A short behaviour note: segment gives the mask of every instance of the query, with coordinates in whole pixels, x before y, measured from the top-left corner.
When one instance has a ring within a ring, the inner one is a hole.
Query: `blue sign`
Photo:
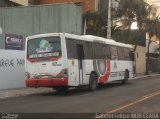
[[[23,36],[11,34],[5,34],[5,49],[18,50],[23,50]]]

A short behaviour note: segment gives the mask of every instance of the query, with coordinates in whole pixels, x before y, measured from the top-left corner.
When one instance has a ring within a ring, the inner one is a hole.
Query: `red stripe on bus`
[[[29,87],[46,87],[61,86],[67,86],[68,84],[68,78],[48,78],[44,79],[30,79],[26,80],[26,86]]]
[[[40,61],[36,58],[27,58],[28,61],[34,63],[32,62],[36,62]]]
[[[42,60],[41,58],[27,58],[28,61],[32,63],[34,62],[38,62]],[[62,56],[58,57],[46,58],[46,60],[56,61],[60,59],[61,57]]]

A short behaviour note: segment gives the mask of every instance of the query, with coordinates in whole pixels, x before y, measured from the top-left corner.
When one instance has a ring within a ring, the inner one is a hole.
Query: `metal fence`
[[[4,48],[4,37],[6,33],[10,34],[21,35],[25,40],[25,37],[31,35],[44,33],[63,32],[78,34],[82,34],[82,6],[79,6],[75,4],[57,4],[53,5],[33,6],[26,7],[6,8],[0,8],[0,27],[2,27],[3,33],[4,34],[0,35],[0,49]]]

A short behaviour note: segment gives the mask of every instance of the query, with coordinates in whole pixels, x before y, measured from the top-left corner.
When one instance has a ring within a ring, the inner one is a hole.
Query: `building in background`
[[[9,1],[16,4],[24,6],[28,6],[28,0],[7,0]]]
[[[21,6],[28,6],[29,5],[29,1],[27,0],[0,0],[0,7],[8,7]]]
[[[83,8],[83,12],[93,12],[98,11],[99,7],[99,4],[100,0],[34,0],[34,4],[37,5],[46,4],[50,4],[65,3],[72,3],[81,4]]]

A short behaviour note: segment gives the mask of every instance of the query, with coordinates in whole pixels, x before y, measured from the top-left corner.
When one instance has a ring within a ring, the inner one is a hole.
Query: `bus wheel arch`
[[[97,87],[98,77],[97,73],[94,71],[92,71],[89,78],[89,90],[92,91],[96,90]]]
[[[96,80],[98,83],[98,73],[96,71],[92,71],[90,74],[91,77],[91,73],[92,74],[96,75],[97,79]]]

